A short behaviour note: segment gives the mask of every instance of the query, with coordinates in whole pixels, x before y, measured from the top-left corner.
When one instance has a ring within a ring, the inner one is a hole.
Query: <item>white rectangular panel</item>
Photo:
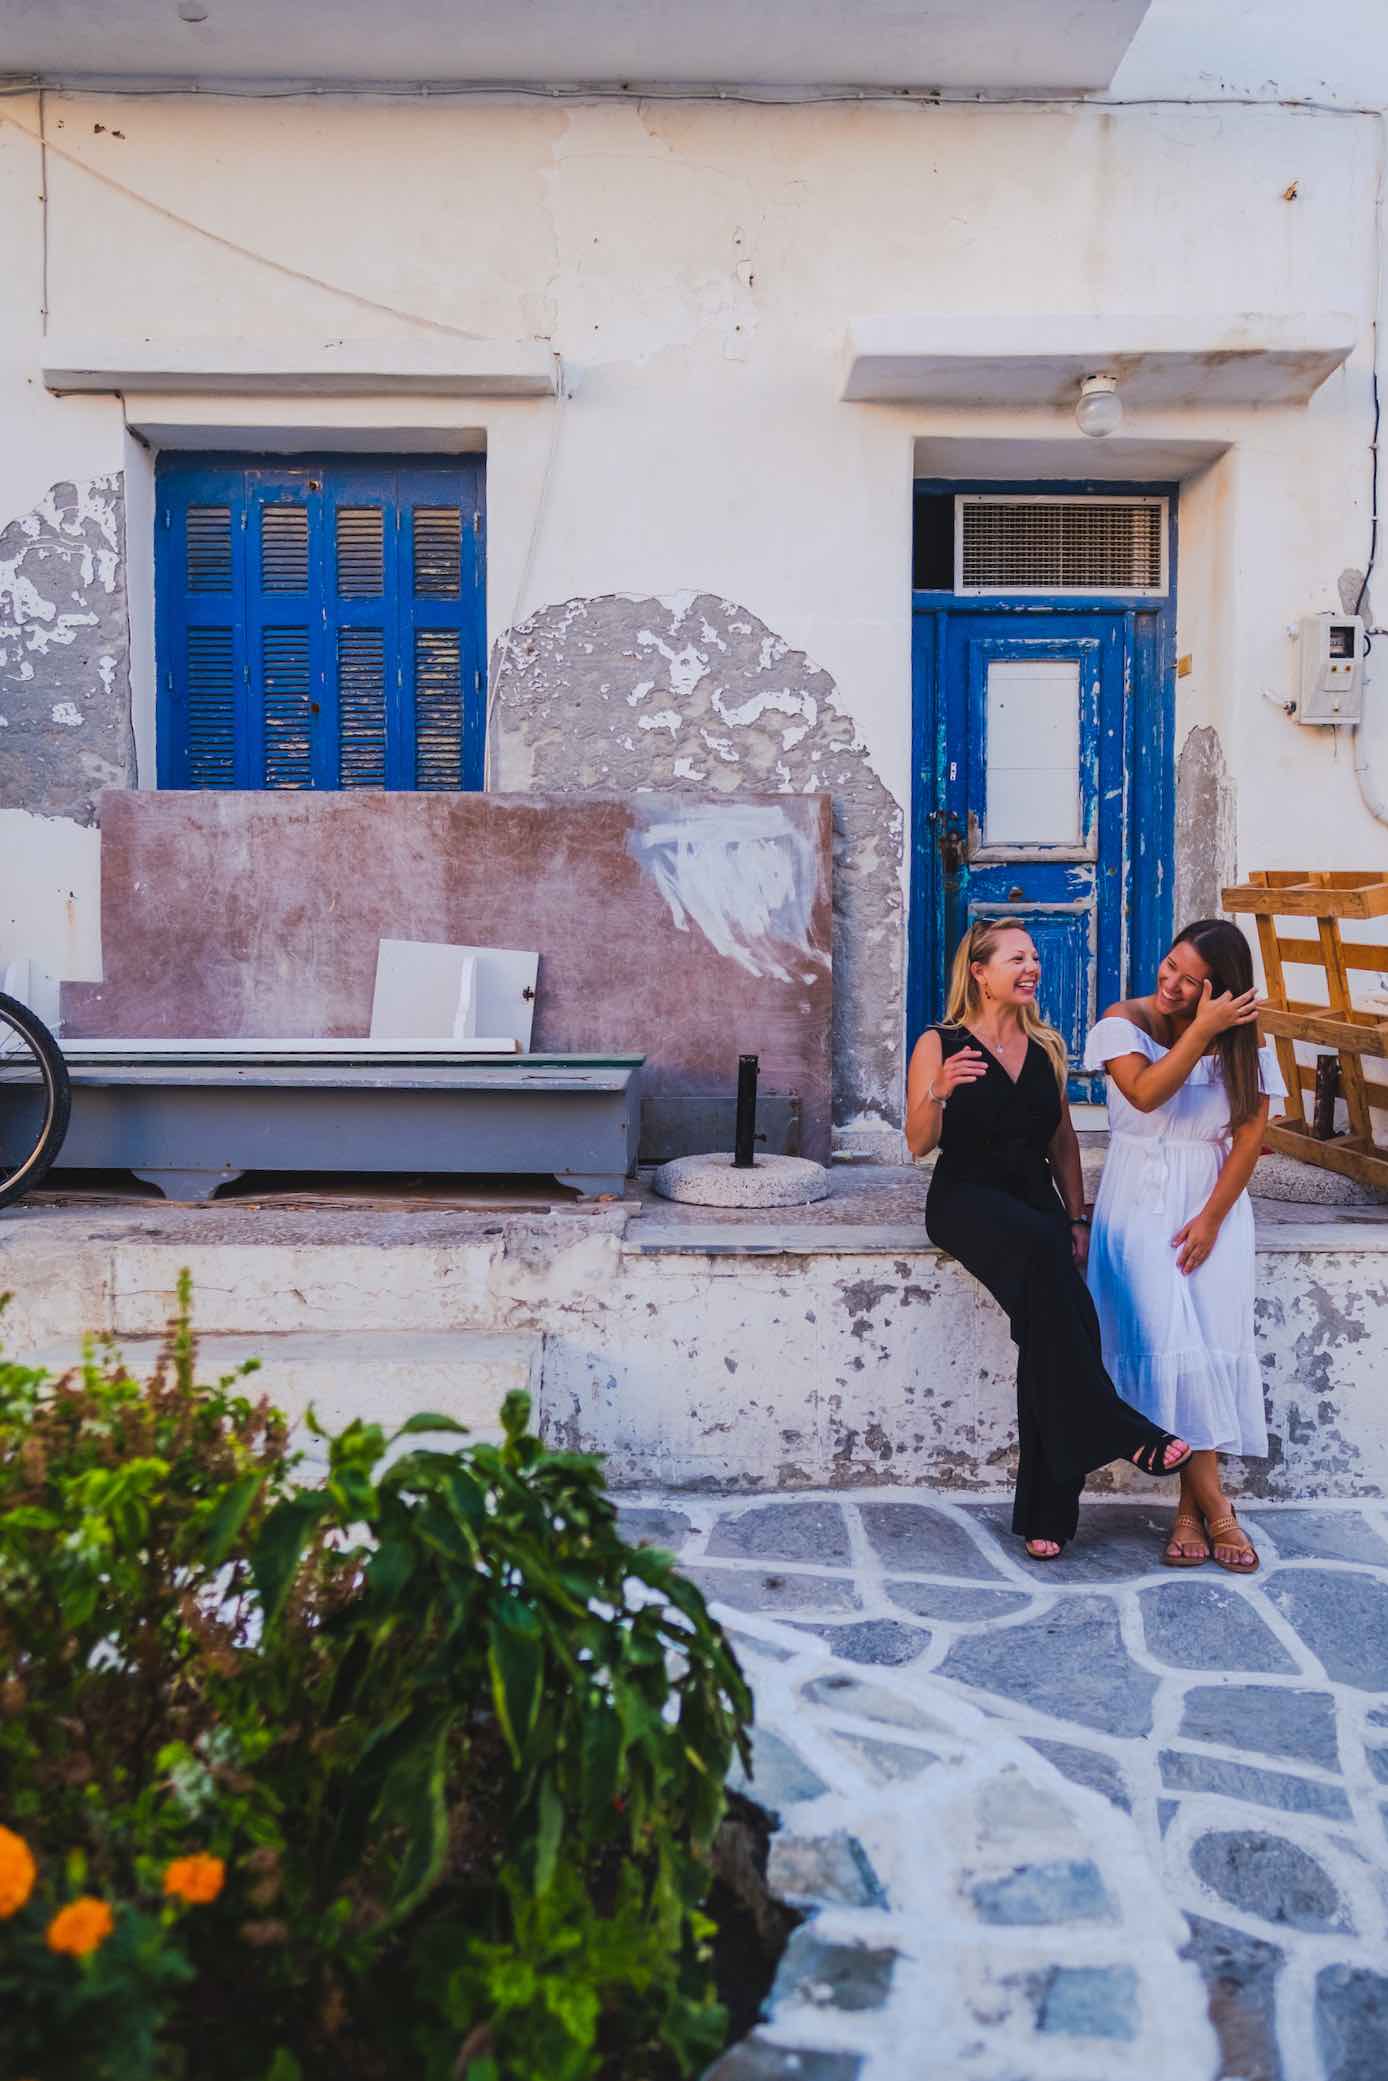
[[[1079,774],[1079,703],[1080,663],[1076,660],[995,660],[987,668],[985,844],[991,847],[1011,845],[1077,845],[1082,837]]]
[[[537,953],[384,939],[380,941],[370,1035],[377,1039],[452,1038],[465,993],[465,967],[474,964],[475,983],[471,1019],[474,1033],[511,1037],[527,1052],[530,1046],[538,965]]]

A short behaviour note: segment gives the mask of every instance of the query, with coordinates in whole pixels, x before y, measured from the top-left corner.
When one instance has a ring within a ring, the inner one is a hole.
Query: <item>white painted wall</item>
[[[1307,410],[1141,416],[1130,428],[1133,475],[1176,442],[1228,444],[1191,489],[1182,514],[1179,647],[1193,662],[1179,686],[1178,746],[1196,721],[1217,726],[1239,783],[1239,865],[1371,865],[1388,858],[1388,835],[1362,805],[1348,741],[1290,725],[1262,695],[1295,683],[1286,622],[1337,603],[1337,576],[1367,555],[1370,338],[1379,121],[1267,107],[812,107],[91,98],[49,98],[48,307],[53,333],[117,338],[414,336],[413,326],[284,272],[300,269],[375,303],[490,337],[546,336],[562,352],[568,379],[554,448],[551,402],[214,399],[130,402],[130,417],[209,444],[220,428],[267,428],[267,443],[378,441],[393,429],[488,449],[490,626],[571,594],[712,591],[742,602],[833,674],[881,775],[900,800],[908,795],[910,482],[917,443],[990,440],[998,476],[1010,474],[1009,442],[1071,474],[1081,451],[1068,413],[970,414],[840,402],[842,339],[852,316],[889,311],[997,312],[1009,331],[1033,312],[1357,312],[1362,341]],[[148,528],[148,458],[127,436],[119,399],[47,397],[39,380],[43,217],[32,98],[0,102],[0,250],[11,320],[0,332],[0,523],[24,512],[53,480],[134,465],[130,511]],[[131,557],[137,733],[148,773],[152,706],[148,543]],[[42,951],[58,875],[0,920],[0,953]]]

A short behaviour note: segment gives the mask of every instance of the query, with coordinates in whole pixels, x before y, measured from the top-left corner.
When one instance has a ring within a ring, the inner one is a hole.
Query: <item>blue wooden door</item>
[[[1072,611],[1033,616],[983,611],[950,613],[937,631],[943,753],[937,795],[926,819],[938,864],[939,926],[945,964],[970,922],[983,918],[1013,919],[1030,930],[1042,958],[1041,1006],[1079,1062],[1088,1026],[1106,1004],[1121,995],[1126,968],[1125,895],[1129,849],[1126,759],[1129,617],[1120,612]]]

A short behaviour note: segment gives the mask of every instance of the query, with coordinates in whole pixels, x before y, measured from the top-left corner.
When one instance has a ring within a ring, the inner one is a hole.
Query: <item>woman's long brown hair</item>
[[[1006,920],[976,920],[959,944],[954,957],[948,994],[945,1024],[965,1028],[982,1013],[982,994],[972,970],[974,964],[985,964],[991,957],[1001,936],[1007,932],[1026,931],[1026,927]],[[1047,1055],[1061,1093],[1065,1093],[1068,1074],[1068,1055],[1063,1036],[1041,1016],[1033,1004],[1019,1007],[1021,1024],[1029,1039],[1035,1039]]]
[[[1237,996],[1255,987],[1251,952],[1242,932],[1228,920],[1202,919],[1189,924],[1178,935],[1172,945],[1188,944],[1208,969],[1212,995],[1217,996],[1227,992]],[[1238,1128],[1254,1116],[1262,1102],[1258,1053],[1258,1032],[1255,1024],[1228,1029],[1219,1035],[1215,1044],[1230,1105],[1231,1127]]]

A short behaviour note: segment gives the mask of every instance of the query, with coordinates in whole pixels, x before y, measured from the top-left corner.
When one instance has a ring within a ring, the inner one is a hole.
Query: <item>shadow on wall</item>
[[[744,608],[710,593],[666,599],[607,596],[571,600],[537,611],[514,629],[506,652],[493,722],[494,784],[503,791],[660,790],[779,792],[831,791],[834,805],[833,976],[834,1119],[837,1125],[901,1124],[904,925],[901,889],[902,810],[871,766],[829,675]]]

